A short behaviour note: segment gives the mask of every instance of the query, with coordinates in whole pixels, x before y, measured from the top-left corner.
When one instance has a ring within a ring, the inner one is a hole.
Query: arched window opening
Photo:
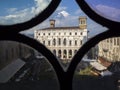
[[[66,46],[67,42],[66,37],[63,41],[63,45]]]
[[[75,40],[75,47],[77,44],[77,40]]]
[[[72,41],[70,39],[69,44],[70,47],[72,45]]]
[[[61,45],[61,40],[62,39],[58,38],[58,45]]]
[[[50,41],[48,41],[48,45],[50,46]]]
[[[66,59],[67,57],[67,51],[65,49],[63,52],[63,58]]]
[[[72,50],[69,50],[69,58],[72,58]]]
[[[77,35],[77,32],[75,32],[75,35]]]
[[[58,58],[61,58],[61,50],[58,50]]]
[[[116,44],[119,45],[120,45],[119,42],[120,44],[119,39],[120,38],[116,38]]]
[[[43,41],[44,46],[45,45],[45,41]]]
[[[80,45],[82,45],[82,40],[80,40]]]
[[[56,44],[56,39],[53,39],[53,46],[57,45]]]

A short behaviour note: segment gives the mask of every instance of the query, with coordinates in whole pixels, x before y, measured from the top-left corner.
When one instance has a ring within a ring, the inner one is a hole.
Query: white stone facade
[[[120,37],[113,37],[115,38],[111,38],[101,41],[98,45],[99,50],[98,55],[99,56],[106,58],[107,60],[112,62],[116,61],[120,61]]]
[[[43,29],[39,30],[36,30],[34,33],[34,38],[38,40],[39,42],[43,44],[53,52],[56,57],[57,55],[57,58],[64,60],[70,60],[75,54],[82,45],[87,41],[88,33],[87,28],[86,30],[86,18],[82,18],[82,20],[85,20],[85,23],[83,23],[81,24],[80,22],[80,26],[76,27],[55,27],[55,25],[53,24],[55,24],[53,20],[52,23],[50,21],[50,27],[48,28]],[[82,27],[82,28],[79,27],[83,26]]]

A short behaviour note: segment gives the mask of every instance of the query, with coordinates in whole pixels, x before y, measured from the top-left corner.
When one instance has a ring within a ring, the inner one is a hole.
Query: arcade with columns
[[[40,43],[44,44],[47,48],[51,50],[56,57],[64,61],[65,60],[69,61],[75,54],[82,45],[86,42],[88,37],[87,22],[87,18],[85,17],[81,17],[77,20],[79,20],[79,22],[78,26],[64,27],[55,27],[55,20],[51,19],[50,22],[50,27],[41,29],[40,30],[36,30],[34,33],[34,38],[38,40]]]

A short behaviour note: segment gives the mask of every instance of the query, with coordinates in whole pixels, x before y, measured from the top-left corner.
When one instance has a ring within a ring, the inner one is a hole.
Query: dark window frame
[[[42,44],[38,42],[38,41],[28,37],[19,33],[20,31],[28,29],[40,23],[50,16],[50,14],[52,14],[60,2],[60,0],[52,0],[52,2],[48,7],[43,13],[39,15],[35,18],[27,22],[19,24],[9,26],[5,25],[5,26],[0,25],[0,41],[6,40],[7,41],[15,41],[20,42],[29,46],[37,50],[41,53],[46,57],[53,67],[55,71],[56,72],[60,87],[60,90],[72,90],[72,85],[74,73],[77,66],[81,60],[82,58],[90,49],[101,41],[105,39],[115,37],[119,37],[120,35],[120,31],[118,30],[120,27],[120,23],[118,22],[112,21],[102,17],[92,10],[85,1],[86,0],[76,0],[79,5],[84,12],[93,20],[102,25],[107,27],[108,29],[108,30],[104,32],[97,35],[89,40],[80,48],[72,59],[72,60],[67,70],[65,72],[62,68],[59,62],[57,62],[57,58]],[[47,15],[46,13],[47,11]]]

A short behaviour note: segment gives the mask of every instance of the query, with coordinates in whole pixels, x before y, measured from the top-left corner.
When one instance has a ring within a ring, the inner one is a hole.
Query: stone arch
[[[51,45],[51,41],[49,39],[48,43],[49,47]]]
[[[69,46],[72,46],[72,40],[69,40]]]
[[[69,58],[72,58],[72,50],[69,50]]]
[[[64,38],[63,43],[64,46],[66,46],[67,42],[66,38]]]
[[[58,58],[61,58],[62,53],[61,50],[58,50]]]
[[[63,58],[67,58],[67,50],[63,50]]]
[[[75,40],[75,47],[77,44],[77,40]]]
[[[58,38],[58,45],[61,45],[61,38]]]
[[[56,39],[54,37],[53,42],[53,46],[57,45],[56,44]]]

